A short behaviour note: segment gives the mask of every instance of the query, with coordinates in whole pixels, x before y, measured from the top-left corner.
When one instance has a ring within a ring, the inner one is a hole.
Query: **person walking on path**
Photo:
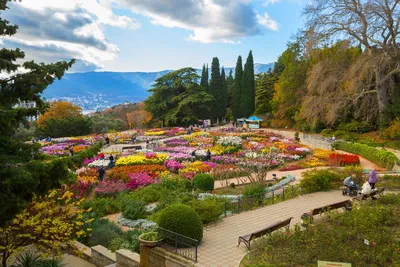
[[[69,149],[69,151],[71,156],[74,156],[74,151],[72,147]]]
[[[208,149],[206,153],[206,161],[209,161],[211,158],[211,153],[209,149]]]
[[[101,183],[102,182],[104,177],[105,171],[103,167],[102,166],[97,170],[98,174],[98,179]]]
[[[369,174],[369,179],[368,181],[371,187],[371,189],[374,189],[375,187],[375,185],[377,181],[377,177],[376,170],[374,169],[372,169]]]
[[[110,169],[113,168],[114,164],[114,157],[115,156],[111,155],[109,157],[110,162],[109,163],[109,167]]]
[[[110,143],[110,140],[108,136],[105,138],[105,144],[107,147]]]

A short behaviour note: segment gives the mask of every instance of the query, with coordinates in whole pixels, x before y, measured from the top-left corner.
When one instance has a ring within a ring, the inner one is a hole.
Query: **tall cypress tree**
[[[211,116],[214,120],[216,118],[220,118],[223,116],[222,105],[222,83],[221,78],[219,61],[217,57],[214,57],[212,61],[211,70],[210,90],[210,94],[214,97],[216,101],[211,109]]]
[[[253,60],[252,51],[250,51],[248,56],[246,62],[244,69],[242,81],[242,93],[241,98],[240,109],[242,113],[241,115],[247,117],[253,114],[255,109],[255,89],[254,68],[254,64]]]
[[[206,70],[206,66],[207,65],[203,64],[201,80],[200,84],[204,89],[206,92],[208,88],[208,67]]]
[[[226,77],[224,67],[222,67],[221,74],[221,78],[222,100],[222,104],[221,111],[222,109],[221,116],[223,119],[226,115],[228,102],[228,95],[227,88]]]
[[[234,84],[234,80],[233,73],[232,69],[231,69],[228,76],[226,80],[227,92],[227,108],[233,109],[232,108],[232,97]]]
[[[241,104],[242,84],[243,70],[242,63],[242,59],[240,55],[237,60],[236,66],[235,73],[234,85],[232,93],[232,112],[235,119],[239,118],[243,116],[241,110]]]
[[[206,91],[209,92],[210,90],[209,75],[209,70],[208,65],[207,63],[205,71],[206,73],[206,82],[205,80],[206,87]]]

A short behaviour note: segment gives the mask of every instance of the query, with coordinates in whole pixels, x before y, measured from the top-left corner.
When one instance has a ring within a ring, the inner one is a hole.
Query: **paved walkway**
[[[248,234],[252,232],[260,229],[279,220],[285,219],[289,217],[293,217],[291,226],[301,221],[300,217],[303,213],[315,208],[348,199],[350,197],[342,196],[341,191],[332,191],[328,192],[320,192],[306,195],[252,211],[246,212],[223,219],[223,221],[210,225],[204,228],[203,240],[198,248],[198,266],[207,267],[237,267],[247,252],[247,247],[242,243],[238,249],[237,242],[239,236]]]

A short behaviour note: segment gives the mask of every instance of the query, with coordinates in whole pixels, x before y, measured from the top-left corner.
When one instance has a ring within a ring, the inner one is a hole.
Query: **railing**
[[[158,246],[168,251],[181,256],[190,260],[197,262],[197,258],[198,246],[199,242],[196,240],[174,232],[168,230],[160,227],[158,227]]]
[[[225,217],[245,211],[252,210],[258,207],[262,207],[267,205],[271,205],[282,201],[302,195],[302,191],[301,187],[296,186],[292,185],[292,186],[258,194],[245,197],[240,197],[235,200],[226,201],[224,204],[224,217]]]

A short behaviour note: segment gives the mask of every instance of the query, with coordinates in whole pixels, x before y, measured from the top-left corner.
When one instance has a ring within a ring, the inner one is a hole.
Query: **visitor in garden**
[[[110,162],[109,163],[109,167],[110,169],[113,168],[114,164],[114,157],[115,156],[111,155],[109,157]]]
[[[71,156],[74,156],[74,151],[72,147],[69,149],[69,151]]]
[[[206,153],[206,161],[209,161],[211,158],[211,153],[209,149],[208,149]]]
[[[369,179],[368,181],[371,187],[371,189],[374,189],[375,187],[375,185],[377,181],[377,176],[376,171],[377,170],[373,169],[369,172]]]
[[[102,182],[104,177],[105,171],[103,167],[102,166],[97,170],[98,174],[98,179],[101,183]]]
[[[134,144],[136,140],[136,139],[135,135],[132,135],[132,143]]]
[[[191,154],[194,158],[196,155],[195,151],[196,153],[195,149]]]
[[[334,135],[332,137],[332,142],[335,142],[336,139]]]
[[[110,140],[108,136],[105,138],[105,144],[107,147],[110,143]]]

